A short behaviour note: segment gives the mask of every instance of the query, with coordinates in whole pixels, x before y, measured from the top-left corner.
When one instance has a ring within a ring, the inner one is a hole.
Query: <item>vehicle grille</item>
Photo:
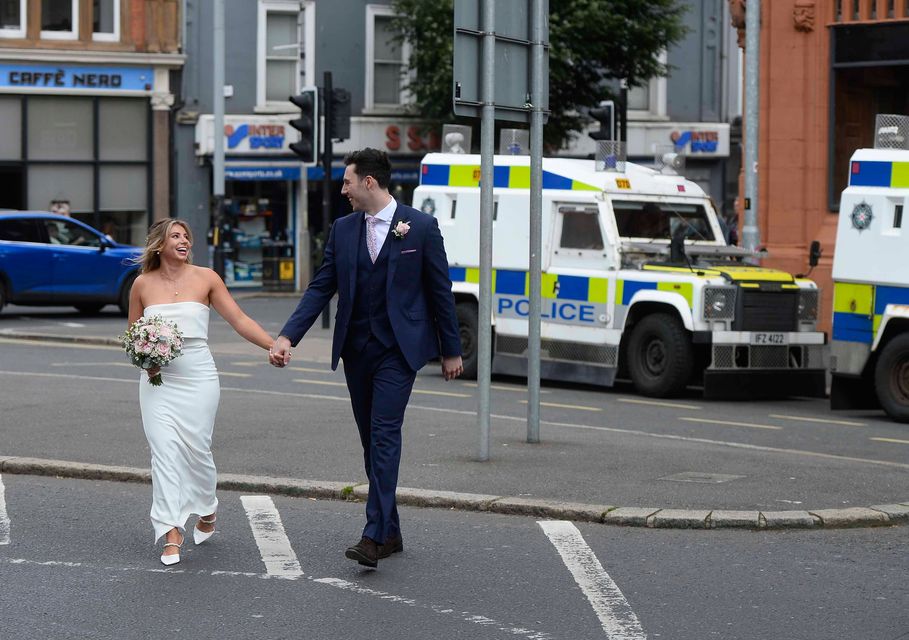
[[[798,327],[798,292],[758,291],[742,289],[735,320],[733,324],[733,330],[746,331],[796,331]]]
[[[763,345],[713,345],[710,369],[824,369],[823,356],[823,347],[819,345],[793,345],[785,346]]]
[[[610,345],[596,345],[543,339],[541,343],[541,360],[557,360],[587,363],[609,367],[615,367],[617,363],[618,347]],[[496,351],[500,353],[523,356],[527,356],[528,342],[527,338],[508,336],[496,336]]]

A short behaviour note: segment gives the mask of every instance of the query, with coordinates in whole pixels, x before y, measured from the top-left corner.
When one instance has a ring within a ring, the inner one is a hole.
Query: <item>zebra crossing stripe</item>
[[[580,588],[591,604],[607,637],[611,640],[646,640],[646,635],[638,619],[619,588],[604,569],[575,526],[567,521],[539,521],[538,523],[557,550],[566,566]]]
[[[7,514],[5,498],[5,491],[1,475],[0,478],[0,545],[8,545],[10,542],[10,522]]]
[[[290,579],[298,579],[304,575],[296,555],[293,550],[287,537],[279,514],[269,496],[241,496],[241,500],[247,515],[256,542],[268,575]]]

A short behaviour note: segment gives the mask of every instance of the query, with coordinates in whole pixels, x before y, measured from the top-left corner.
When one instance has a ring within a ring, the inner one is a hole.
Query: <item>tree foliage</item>
[[[650,78],[668,74],[668,68],[660,62],[660,54],[686,35],[682,17],[686,9],[680,0],[550,0],[549,102],[551,113],[543,134],[548,148],[559,148],[568,140],[572,132],[581,131],[588,120],[584,113],[602,100],[613,98],[614,81],[625,78],[629,87],[644,85]],[[393,23],[400,39],[411,42],[410,77],[415,78],[406,84],[414,97],[413,112],[436,124],[457,121],[452,112],[453,0],[391,0],[397,16]]]

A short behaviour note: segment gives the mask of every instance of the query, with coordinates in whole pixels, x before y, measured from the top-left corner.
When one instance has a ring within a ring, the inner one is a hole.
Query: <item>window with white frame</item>
[[[92,9],[93,31],[92,38],[96,41],[110,41],[117,42],[120,38],[120,4],[121,0],[92,0]]]
[[[365,109],[370,110],[398,110],[410,102],[410,94],[403,88],[408,80],[407,71],[410,49],[409,43],[398,40],[397,33],[392,27],[392,22],[395,17],[393,9],[386,5],[367,5],[366,36],[366,92]]]
[[[41,38],[45,39],[68,40],[78,40],[79,0],[41,0],[41,13],[40,17],[41,27]]]
[[[628,101],[627,107],[629,120],[663,119],[667,118],[667,78],[662,76],[652,78],[642,86],[629,88],[627,97]],[[659,61],[664,64],[668,61],[665,51],[659,55]]]
[[[289,109],[289,96],[297,94],[302,86],[314,83],[314,21],[315,2],[294,0],[259,0],[258,29],[257,111]]]
[[[0,37],[11,38],[25,38],[27,6],[27,0],[0,0]]]

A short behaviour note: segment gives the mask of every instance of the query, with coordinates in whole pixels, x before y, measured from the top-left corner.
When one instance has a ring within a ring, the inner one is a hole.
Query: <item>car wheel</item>
[[[879,357],[875,367],[875,385],[880,404],[885,411],[893,420],[905,423],[909,422],[909,334],[903,334],[894,338],[887,343]]]
[[[131,288],[138,274],[134,274],[129,276],[128,276],[121,290],[118,305],[120,312],[123,316],[127,316],[129,311],[129,304]]]
[[[100,303],[86,303],[74,305],[77,310],[81,313],[87,315],[93,315],[98,313],[105,305]]]
[[[637,323],[632,331],[627,350],[629,371],[633,383],[637,391],[643,395],[655,397],[668,397],[678,393],[685,387],[691,374],[693,363],[693,351],[691,342],[679,319],[672,314],[658,313],[647,316]]]
[[[476,380],[478,370],[478,309],[476,304],[468,302],[456,304],[456,314],[458,322],[461,345],[463,369],[462,378]]]

